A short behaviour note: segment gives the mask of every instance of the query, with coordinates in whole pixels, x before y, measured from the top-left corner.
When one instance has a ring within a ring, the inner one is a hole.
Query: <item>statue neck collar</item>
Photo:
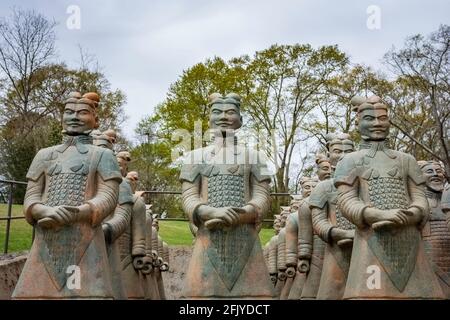
[[[84,154],[88,152],[88,148],[87,145],[92,145],[93,143],[93,137],[89,135],[84,135],[70,136],[66,135],[63,139],[63,144],[58,147],[57,150],[58,151],[62,153],[70,146],[75,146],[79,152]]]
[[[361,141],[359,148],[359,150],[367,149],[369,150],[367,154],[367,156],[371,157],[371,158],[375,157],[376,153],[379,151],[384,152],[388,157],[392,159],[396,158],[396,156],[393,151],[389,149],[386,145],[386,140],[378,141],[374,141],[366,140],[362,142]]]

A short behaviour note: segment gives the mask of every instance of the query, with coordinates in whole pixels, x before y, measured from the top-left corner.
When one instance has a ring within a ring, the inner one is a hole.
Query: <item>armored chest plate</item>
[[[406,193],[406,188],[403,179],[394,177],[381,177],[368,180],[369,198],[372,205],[379,209],[385,210],[392,209],[405,209],[409,207],[408,197]]]
[[[243,224],[229,229],[222,229],[209,231],[209,245],[206,240],[204,244],[208,257],[217,273],[228,289],[231,291],[247,262],[252,251],[256,237],[253,226]],[[208,202],[211,207],[243,207],[245,203],[244,177],[240,175],[231,175],[219,174],[208,177]]]
[[[231,175],[219,174],[208,178],[208,202],[210,206],[215,207],[241,207],[245,204],[244,191],[244,177],[239,175]]]
[[[84,203],[85,197],[85,191],[87,179],[87,175],[75,173],[61,173],[50,176],[49,179],[48,198],[45,204],[52,207],[63,205],[74,206],[78,206]]]

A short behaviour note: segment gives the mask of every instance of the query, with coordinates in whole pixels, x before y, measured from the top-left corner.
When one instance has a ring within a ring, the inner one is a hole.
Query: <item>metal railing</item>
[[[4,254],[8,253],[9,244],[10,240],[11,222],[13,220],[25,219],[24,215],[18,216],[12,216],[13,197],[13,193],[14,185],[27,185],[27,183],[22,181],[6,180],[0,180],[0,185],[5,184],[9,186],[9,192],[7,196],[8,199],[7,204],[7,213],[6,217],[0,217],[0,221],[6,221],[5,237],[4,250],[3,249]],[[142,194],[157,195],[162,195],[166,194],[173,195],[181,195],[181,191],[143,191]],[[164,218],[163,221],[189,221],[189,219],[185,218]],[[291,195],[288,193],[271,193],[271,197],[287,197]],[[264,219],[263,222],[273,222],[273,219]],[[34,229],[33,227],[32,238],[32,242],[34,238]]]
[[[6,221],[5,239],[4,248],[4,254],[8,253],[9,241],[10,238],[11,220],[22,219],[26,218],[23,216],[12,216],[13,194],[14,185],[27,185],[27,183],[26,182],[10,180],[0,180],[0,184],[5,184],[9,186],[8,200],[7,205],[7,216],[5,217],[0,217],[0,221]],[[33,234],[34,236],[34,231]]]

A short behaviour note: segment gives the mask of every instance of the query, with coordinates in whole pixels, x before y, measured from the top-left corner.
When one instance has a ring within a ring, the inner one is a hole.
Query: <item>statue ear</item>
[[[95,115],[95,122],[94,129],[98,129],[99,127],[99,119],[98,115]]]

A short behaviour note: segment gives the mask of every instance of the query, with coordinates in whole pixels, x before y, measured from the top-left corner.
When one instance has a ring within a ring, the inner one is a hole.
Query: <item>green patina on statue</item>
[[[337,191],[334,185],[334,179],[332,178],[320,182],[313,191],[309,199],[309,204],[311,211],[314,230],[318,235],[326,244],[322,273],[319,287],[317,295],[317,299],[342,299],[346,283],[352,250],[355,226],[346,219],[339,211],[337,207]],[[348,134],[327,135],[328,156],[332,169],[333,174],[338,161],[346,154],[354,151],[354,146]]]
[[[273,289],[264,260],[258,233],[264,213],[268,211],[270,206],[269,186],[271,179],[267,172],[266,166],[257,152],[241,146],[236,143],[235,131],[242,126],[240,111],[240,97],[235,94],[222,95],[213,93],[210,97],[210,127],[214,132],[214,141],[210,146],[195,150],[186,157],[180,176],[182,184],[182,201],[183,207],[190,220],[198,229],[193,252],[187,273],[184,295],[187,298],[273,298]]]
[[[28,184],[24,202],[24,212],[27,222],[35,226],[36,236],[24,267],[13,294],[13,299],[34,299],[93,298],[98,299],[113,298],[112,281],[102,224],[103,220],[113,212],[116,207],[119,191],[119,185],[122,180],[117,162],[111,150],[93,145],[90,133],[98,126],[97,111],[99,96],[94,93],[88,93],[83,96],[75,91],[66,101],[63,117],[64,140],[63,144],[40,150],[34,158],[27,174]]]
[[[379,97],[374,96],[367,99],[358,97],[351,99],[357,114],[357,121],[362,140],[358,151],[346,155],[338,164],[335,172],[334,183],[338,190],[338,204],[340,212],[356,227],[353,245],[353,252],[343,299],[442,299],[444,295],[432,269],[424,250],[424,244],[421,237],[421,230],[428,220],[429,206],[424,192],[425,180],[415,159],[410,155],[390,149],[385,145],[390,125],[387,108]]]

